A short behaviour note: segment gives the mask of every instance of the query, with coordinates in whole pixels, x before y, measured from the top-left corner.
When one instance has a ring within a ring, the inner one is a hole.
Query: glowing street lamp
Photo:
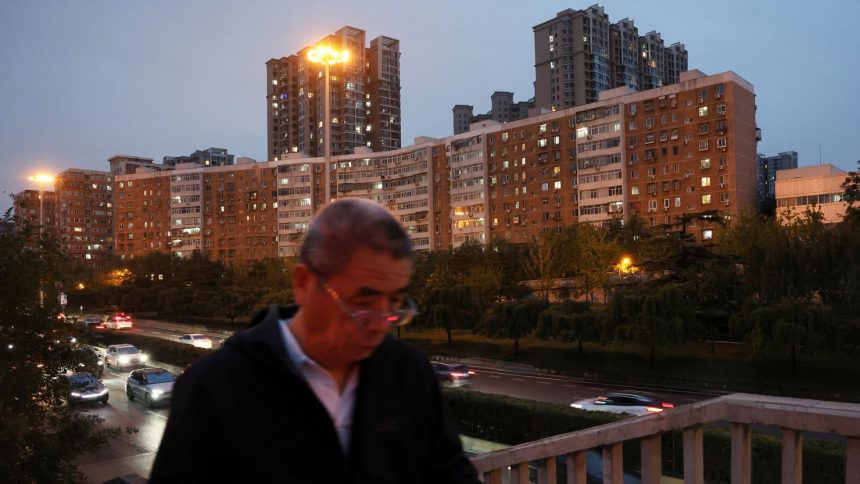
[[[54,179],[52,176],[41,174],[33,176],[29,176],[29,180],[39,183],[39,234],[41,235],[43,232],[43,213],[44,209],[43,205],[44,191],[44,185],[47,183],[53,183]]]
[[[633,274],[639,271],[639,268],[633,265],[632,259],[628,256],[623,256],[619,261],[614,267],[617,272],[621,275]]]
[[[325,74],[324,87],[324,138],[325,188],[326,203],[330,202],[329,163],[329,159],[331,155],[331,149],[330,92],[330,66],[335,64],[346,63],[349,59],[349,52],[345,50],[341,51],[327,45],[320,45],[309,50],[307,55],[309,61],[323,65]]]

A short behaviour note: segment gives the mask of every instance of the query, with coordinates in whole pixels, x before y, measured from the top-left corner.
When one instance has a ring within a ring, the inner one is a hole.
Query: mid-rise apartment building
[[[220,166],[235,164],[234,155],[230,154],[227,149],[211,147],[205,150],[197,150],[191,154],[186,156],[167,156],[163,157],[163,162],[164,166],[174,166],[181,163],[197,163],[203,166]]]
[[[113,180],[111,173],[102,171],[78,169],[68,169],[55,176],[57,236],[64,253],[76,263],[91,269],[100,269],[106,267],[114,253],[113,217],[114,213]]]
[[[597,102],[601,91],[623,86],[638,90],[648,90],[678,82],[680,73],[687,70],[688,55],[682,43],[676,43],[667,48],[658,32],[652,31],[640,36],[632,20],[627,19],[611,24],[602,6],[596,4],[584,10],[567,9],[558,13],[556,17],[533,27],[535,43],[535,107],[556,110]]]
[[[57,225],[56,220],[56,193],[53,191],[42,191],[41,209],[40,206],[40,194],[39,190],[23,190],[13,195],[13,214],[21,220],[19,221],[29,223],[37,233],[41,224],[43,232],[55,234]],[[40,222],[40,215],[42,219]]]
[[[844,189],[840,186],[846,181],[847,173],[832,164],[780,170],[776,172],[775,183],[776,208],[777,216],[784,222],[788,221],[794,217],[802,217],[807,210],[820,210],[824,222],[829,224],[841,222],[845,215],[848,205],[844,195]]]
[[[523,119],[529,116],[534,107],[534,99],[524,101],[514,102],[514,94],[510,92],[496,91],[491,96],[491,110],[484,114],[474,115],[474,106],[468,105],[455,105],[452,110],[453,116],[453,130],[454,135],[468,132],[471,124],[486,120],[491,120],[502,123]]]
[[[330,65],[330,78],[331,154],[353,153],[357,147],[368,147],[375,151],[393,150],[401,147],[400,62],[399,40],[383,36],[372,40],[369,47],[365,47],[365,31],[353,27],[345,26],[317,43],[350,52],[348,62]],[[268,155],[270,160],[282,160],[292,153],[300,153],[308,157],[321,156],[325,153],[323,135],[325,77],[323,66],[308,60],[309,45],[292,55],[267,61],[267,95]]]
[[[336,155],[329,159],[292,154],[281,160],[216,167],[182,163],[169,171],[117,176],[117,196],[133,182],[135,200],[147,200],[147,207],[159,206],[150,196],[162,200],[158,217],[134,221],[134,227],[122,227],[120,255],[140,255],[137,241],[144,240],[153,248],[185,255],[197,250],[230,263],[270,256],[294,256],[316,211],[334,198],[359,197],[383,203],[401,221],[418,250],[450,249],[472,240],[485,243],[498,236],[515,243],[527,243],[544,230],[558,231],[574,223],[606,224],[638,217],[656,230],[677,231],[682,228],[700,240],[715,238],[720,224],[699,220],[698,215],[711,214],[728,218],[757,207],[755,96],[752,85],[732,72],[706,76],[698,71],[683,72],[679,83],[642,92],[623,87],[602,92],[598,102],[541,114],[526,119],[472,126],[469,132],[440,139],[418,138],[413,146],[382,152],[359,149],[356,153]]]
[[[776,177],[777,171],[798,168],[798,154],[794,151],[787,151],[771,156],[766,156],[762,154],[757,154],[757,176],[759,199],[763,200],[768,198],[773,199],[775,195]]]

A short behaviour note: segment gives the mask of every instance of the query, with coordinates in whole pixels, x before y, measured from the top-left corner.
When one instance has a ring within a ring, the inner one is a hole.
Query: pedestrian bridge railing
[[[803,432],[830,434],[847,442],[845,468],[846,484],[860,484],[860,404],[743,394],[731,394],[719,398],[682,406],[657,414],[629,419],[579,431],[555,436],[515,446],[474,457],[472,461],[478,470],[483,482],[497,484],[509,482],[520,484],[530,482],[530,467],[537,467],[537,483],[558,483],[557,462],[564,461],[566,474],[560,484],[586,484],[586,454],[591,449],[600,449],[603,457],[603,483],[621,484],[623,475],[622,444],[627,441],[638,440],[641,448],[641,477],[644,484],[660,483],[662,477],[661,434],[671,431],[683,431],[683,482],[691,484],[704,484],[703,425],[724,423],[731,426],[731,484],[747,484],[751,482],[752,468],[752,426],[767,426],[781,432],[781,476],[770,476],[769,481],[787,484],[802,484]]]

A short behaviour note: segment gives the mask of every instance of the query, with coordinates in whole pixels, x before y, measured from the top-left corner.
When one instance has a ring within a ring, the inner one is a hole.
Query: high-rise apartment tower
[[[375,151],[395,150],[401,146],[401,134],[399,40],[383,36],[372,40],[369,47],[365,47],[365,31],[346,26],[318,42],[350,53],[348,63],[330,65],[330,83],[331,154],[335,155],[353,153],[356,147],[366,146]],[[268,160],[284,159],[289,153],[300,153],[311,157],[323,155],[324,88],[325,84],[324,66],[309,61],[307,54],[312,47],[308,46],[292,55],[267,61],[267,98]]]
[[[682,43],[676,43],[667,48],[658,32],[652,31],[640,36],[632,20],[626,18],[611,25],[608,16],[600,5],[595,4],[584,10],[567,9],[558,13],[556,17],[533,27],[535,43],[535,107],[557,110],[599,101],[599,92],[618,87],[627,86],[635,90],[653,89],[678,82],[680,73],[687,70],[687,52]]]

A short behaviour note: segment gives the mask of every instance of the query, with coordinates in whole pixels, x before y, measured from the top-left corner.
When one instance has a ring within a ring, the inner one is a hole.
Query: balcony
[[[704,482],[703,426],[709,424],[729,424],[731,428],[731,483],[736,484],[749,484],[752,476],[752,427],[761,425],[780,428],[782,439],[781,476],[766,476],[768,482],[803,483],[803,432],[830,434],[847,440],[845,483],[860,483],[860,404],[856,404],[745,394],[732,394],[720,398],[683,406],[663,413],[616,422],[584,430],[538,440],[475,457],[472,461],[484,482],[498,484],[503,482],[528,483],[530,465],[537,466],[537,483],[557,483],[557,458],[566,462],[566,483],[586,483],[586,454],[589,449],[601,449],[603,458],[603,482],[615,484],[622,484],[623,470],[622,444],[627,441],[639,440],[641,449],[641,482],[648,484],[661,482],[661,434],[675,430],[683,431],[683,482],[698,484]]]

